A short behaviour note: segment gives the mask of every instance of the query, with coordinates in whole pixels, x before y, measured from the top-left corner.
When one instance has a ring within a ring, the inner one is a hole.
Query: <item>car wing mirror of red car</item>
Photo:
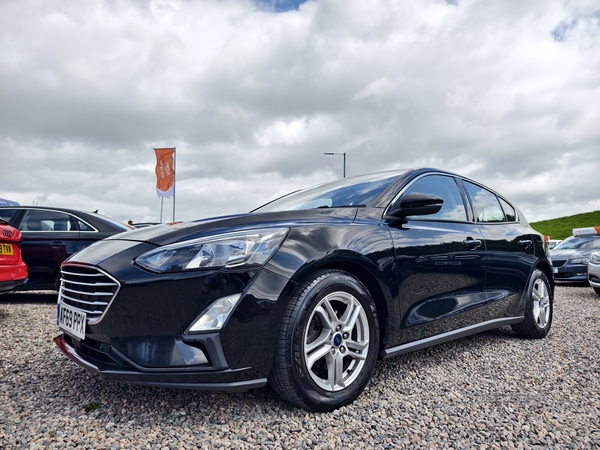
[[[400,197],[387,211],[383,218],[389,220],[393,220],[402,219],[408,216],[420,216],[434,214],[440,211],[443,205],[443,199],[434,195],[422,193],[410,193]]]

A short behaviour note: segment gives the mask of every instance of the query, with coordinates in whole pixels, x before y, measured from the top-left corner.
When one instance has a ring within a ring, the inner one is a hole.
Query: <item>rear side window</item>
[[[453,221],[467,221],[466,213],[462,198],[460,194],[454,178],[448,176],[438,175],[430,175],[419,179],[409,186],[403,193],[403,195],[414,193],[432,194],[443,199],[443,206],[438,213],[420,217],[426,219],[433,219]]]
[[[81,220],[82,219],[77,218],[77,223],[80,231],[88,231],[93,232],[97,230],[86,223]]]
[[[70,216],[64,213],[55,211],[37,210],[28,210],[20,226],[20,231],[49,232],[58,232],[70,231],[72,230]]]
[[[505,215],[507,223],[508,222],[515,222],[517,221],[517,217],[515,209],[509,203],[502,199],[503,198],[498,197],[499,200]]]
[[[495,194],[481,187],[466,181],[465,182],[466,189],[474,205],[477,222],[489,223],[490,222],[505,222],[506,220],[498,199]]]

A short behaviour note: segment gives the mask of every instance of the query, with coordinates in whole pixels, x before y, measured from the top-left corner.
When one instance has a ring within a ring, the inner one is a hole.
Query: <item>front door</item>
[[[390,317],[401,317],[400,323],[390,323],[390,346],[400,345],[468,326],[485,320],[490,314],[487,310],[486,278],[485,261],[486,251],[483,237],[478,225],[472,221],[454,177],[443,175],[427,175],[416,180],[404,190],[402,194],[415,193],[433,194],[444,199],[443,207],[438,213],[420,217],[409,217],[404,221],[388,223],[395,249],[398,280],[398,300]]]

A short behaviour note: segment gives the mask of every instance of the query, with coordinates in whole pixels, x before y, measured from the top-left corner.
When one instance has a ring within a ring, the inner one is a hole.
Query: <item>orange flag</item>
[[[156,148],[155,151],[157,162],[155,171],[157,178],[156,189],[158,197],[172,197],[174,194],[174,156],[175,148]]]

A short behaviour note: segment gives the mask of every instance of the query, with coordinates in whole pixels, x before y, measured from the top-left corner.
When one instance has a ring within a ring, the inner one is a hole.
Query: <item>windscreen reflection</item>
[[[253,211],[262,213],[267,212],[314,209],[315,208],[329,208],[355,206],[367,206],[375,199],[388,187],[399,178],[403,171],[389,172],[359,176],[320,185],[292,193],[271,202]]]

